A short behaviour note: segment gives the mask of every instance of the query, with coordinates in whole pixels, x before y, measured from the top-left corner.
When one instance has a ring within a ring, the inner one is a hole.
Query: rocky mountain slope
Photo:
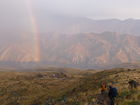
[[[42,61],[48,61],[55,62],[61,65],[62,64],[88,68],[92,67],[96,65],[97,66],[104,66],[112,64],[117,64],[130,62],[129,63],[139,62],[140,60],[139,55],[140,57],[140,37],[125,35],[121,35],[117,33],[107,32],[105,32],[101,34],[92,34],[94,33],[88,34],[66,35],[51,35],[49,39],[45,38],[42,38],[47,40],[45,42],[44,40],[42,46],[43,52],[42,50],[43,56]]]
[[[16,36],[11,38],[11,40],[7,42],[2,40],[5,38],[1,39],[0,52],[0,59],[2,65],[2,62],[6,62],[11,63],[25,63],[23,64],[29,63],[25,66],[32,66],[29,64],[35,63],[42,65],[52,66],[71,67],[90,68],[95,67],[93,68],[100,67],[105,67],[109,65],[125,63],[133,63],[140,62],[140,37],[125,34],[123,35],[113,32],[105,32],[100,34],[90,33],[85,33],[69,35],[70,34],[62,34],[54,33],[42,34],[39,43],[36,44],[34,41],[31,41],[32,37],[25,37],[24,35],[19,37]],[[15,65],[19,66],[18,64]],[[39,56],[38,54],[39,51]]]
[[[35,43],[34,42],[32,39],[33,38],[31,32],[29,37],[28,35],[30,34],[25,33],[11,33],[11,35],[7,35],[9,34],[6,32],[4,34],[3,32],[0,36],[0,61],[7,62],[7,61],[10,62],[28,62],[37,61],[38,58],[35,57],[37,57],[34,46]]]

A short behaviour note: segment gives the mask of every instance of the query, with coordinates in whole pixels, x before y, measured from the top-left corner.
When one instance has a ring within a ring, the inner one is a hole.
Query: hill
[[[140,69],[110,69],[112,70],[96,72],[91,73],[91,69],[89,71],[90,73],[80,73],[82,72],[74,74],[76,73],[70,74],[72,73],[52,72],[0,72],[0,103],[2,105],[92,105],[96,98],[96,95],[100,93],[100,86],[101,82],[105,81],[108,85],[112,84],[118,88],[119,92],[119,97],[117,98],[117,102],[121,105],[139,105],[140,101],[139,100],[140,95],[139,88],[136,90],[129,90],[128,87],[128,81],[132,79],[136,80],[136,81],[140,82],[140,78],[139,77],[140,73]]]

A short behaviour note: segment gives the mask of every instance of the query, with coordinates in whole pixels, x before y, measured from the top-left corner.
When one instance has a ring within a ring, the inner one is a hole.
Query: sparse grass
[[[17,105],[15,104],[24,105],[31,105],[35,103],[39,103],[39,105],[44,104],[46,103],[49,98],[56,100],[64,95],[68,91],[74,86],[71,85],[76,84],[74,83],[78,81],[78,79],[66,77],[60,76],[56,74],[59,74],[55,72],[47,73],[49,72],[42,72],[38,73],[34,72],[29,73],[19,72],[1,72],[0,75],[0,105]],[[57,76],[59,77],[53,77],[53,74],[57,75]]]
[[[95,73],[91,71],[83,71],[70,72],[70,68],[68,73],[64,70],[61,70],[61,72],[56,71],[42,72],[0,72],[0,105],[53,105],[82,105],[90,103],[96,98],[96,94],[100,94],[100,84],[105,81],[108,85],[112,84],[118,88],[119,90],[119,96],[116,101],[121,105],[140,105],[139,103],[140,97],[140,93],[139,88],[136,90],[129,90],[128,87],[128,82],[130,79],[134,79],[140,82],[140,76],[139,78],[140,73],[138,69],[134,71],[133,70],[121,69],[116,69],[105,71],[97,72]],[[57,77],[54,77],[54,73],[55,75]]]

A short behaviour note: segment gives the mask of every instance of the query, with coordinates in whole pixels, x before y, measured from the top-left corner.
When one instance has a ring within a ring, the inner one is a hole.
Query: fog
[[[74,15],[90,17],[96,19],[113,18],[118,18],[122,19],[129,18],[140,18],[140,6],[139,8],[140,1],[138,0],[48,0],[41,0],[40,3],[41,6],[41,2],[45,1],[44,2],[43,8],[45,9],[45,7],[49,10],[55,13],[65,14],[70,15]]]
[[[31,27],[31,20],[29,15],[32,15],[33,19],[34,17],[38,23],[38,25],[52,18],[51,16],[55,17],[56,19],[61,17],[60,16],[80,17],[87,17],[93,19],[108,19],[112,18],[121,19],[126,19],[130,18],[139,19],[140,17],[140,5],[139,7],[140,1],[138,0],[1,0],[0,3],[0,32],[15,31],[15,32],[20,31],[18,32],[25,31],[29,31]],[[31,11],[31,14],[29,14],[29,11]],[[44,28],[43,26],[42,24],[42,28]],[[53,23],[54,25],[55,23],[55,22]],[[47,23],[50,24],[52,24],[51,23]],[[48,17],[49,15],[49,19]]]
[[[31,2],[31,5],[35,12],[44,12],[58,14],[63,14],[77,16],[89,17],[97,19],[112,18],[122,18],[120,19],[129,18],[140,18],[140,6],[139,8],[140,1],[138,0],[99,0],[1,0],[0,3],[0,16],[3,15],[6,17],[9,16],[24,16],[27,9],[26,2],[29,1]]]

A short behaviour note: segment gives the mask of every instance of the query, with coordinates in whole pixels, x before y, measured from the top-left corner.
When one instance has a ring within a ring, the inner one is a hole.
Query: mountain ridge
[[[121,34],[130,34],[139,36],[140,34],[139,27],[140,29],[140,19],[123,19],[125,20],[117,19],[101,19],[99,20],[93,19],[86,17],[73,17],[67,16],[55,15],[47,16],[42,14],[38,14],[40,15],[37,15],[38,24],[39,24],[41,31],[46,33],[46,29],[48,33],[49,32],[53,32],[62,33],[68,34],[69,33],[73,34],[82,33],[88,32],[87,33],[93,32],[97,33],[101,33],[105,31],[118,32]],[[46,20],[43,22],[41,22],[41,20]]]
[[[0,61],[3,62],[9,62],[9,64],[13,65],[17,65],[19,64],[23,66],[23,67],[29,65],[27,66],[36,65],[42,65],[63,67],[84,68],[90,69],[91,68],[106,67],[110,65],[118,64],[123,63],[131,63],[140,62],[140,57],[139,59],[140,53],[140,37],[138,36],[133,36],[125,34],[121,34],[114,32],[105,32],[100,34],[92,33],[85,33],[69,35],[70,34],[49,33],[50,34],[41,35],[40,42],[40,53],[41,57],[39,61],[36,61],[37,58],[36,53],[34,49],[34,45],[33,42],[30,42],[30,37],[28,40],[21,37],[21,41],[17,41],[13,42],[6,47],[7,46],[1,46],[0,53]]]

